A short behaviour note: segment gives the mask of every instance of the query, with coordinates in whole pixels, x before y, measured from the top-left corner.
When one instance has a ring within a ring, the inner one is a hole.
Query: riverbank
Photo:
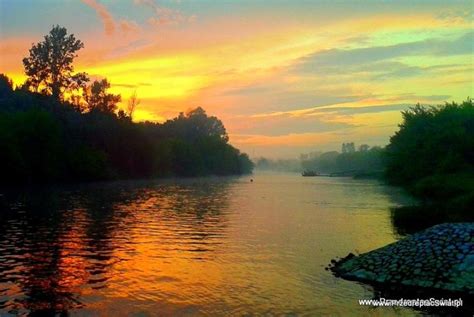
[[[377,284],[420,287],[421,288],[443,290],[451,292],[459,292],[470,296],[474,295],[474,223],[450,223],[435,226],[394,243],[358,256],[351,254],[338,261],[334,261],[331,269],[335,275],[345,279]]]

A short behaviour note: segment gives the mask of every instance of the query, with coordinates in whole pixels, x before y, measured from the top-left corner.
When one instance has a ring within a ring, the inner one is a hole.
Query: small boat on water
[[[320,174],[314,171],[311,171],[307,170],[303,172],[302,175],[304,177],[308,177],[319,176]]]

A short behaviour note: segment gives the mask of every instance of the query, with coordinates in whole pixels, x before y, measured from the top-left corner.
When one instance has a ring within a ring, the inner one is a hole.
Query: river
[[[30,312],[67,313],[74,316],[239,315],[249,314],[330,316],[369,315],[415,315],[419,313],[408,309],[372,308],[358,306],[358,299],[371,299],[374,295],[371,287],[336,278],[325,268],[332,259],[353,252],[363,253],[395,241],[401,237],[392,223],[390,209],[411,202],[400,190],[371,180],[355,180],[348,178],[302,177],[298,174],[272,173],[257,173],[251,176],[220,178],[178,179],[112,182],[15,191],[0,191],[0,315],[25,314]]]

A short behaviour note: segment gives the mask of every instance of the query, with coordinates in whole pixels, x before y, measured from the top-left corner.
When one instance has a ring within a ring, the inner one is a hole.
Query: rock
[[[335,263],[330,269],[337,275],[347,279],[386,284],[400,284],[426,288],[432,287],[450,291],[460,291],[474,294],[474,223],[449,223],[435,226],[394,243],[358,256],[351,254]]]

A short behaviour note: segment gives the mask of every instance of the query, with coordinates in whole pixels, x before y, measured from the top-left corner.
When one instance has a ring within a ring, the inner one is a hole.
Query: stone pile
[[[336,275],[346,279],[364,282],[397,285],[405,285],[430,288],[474,294],[474,223],[448,223],[435,226],[399,241],[386,246],[358,256],[351,254],[338,261],[333,260],[333,264],[330,268]]]

